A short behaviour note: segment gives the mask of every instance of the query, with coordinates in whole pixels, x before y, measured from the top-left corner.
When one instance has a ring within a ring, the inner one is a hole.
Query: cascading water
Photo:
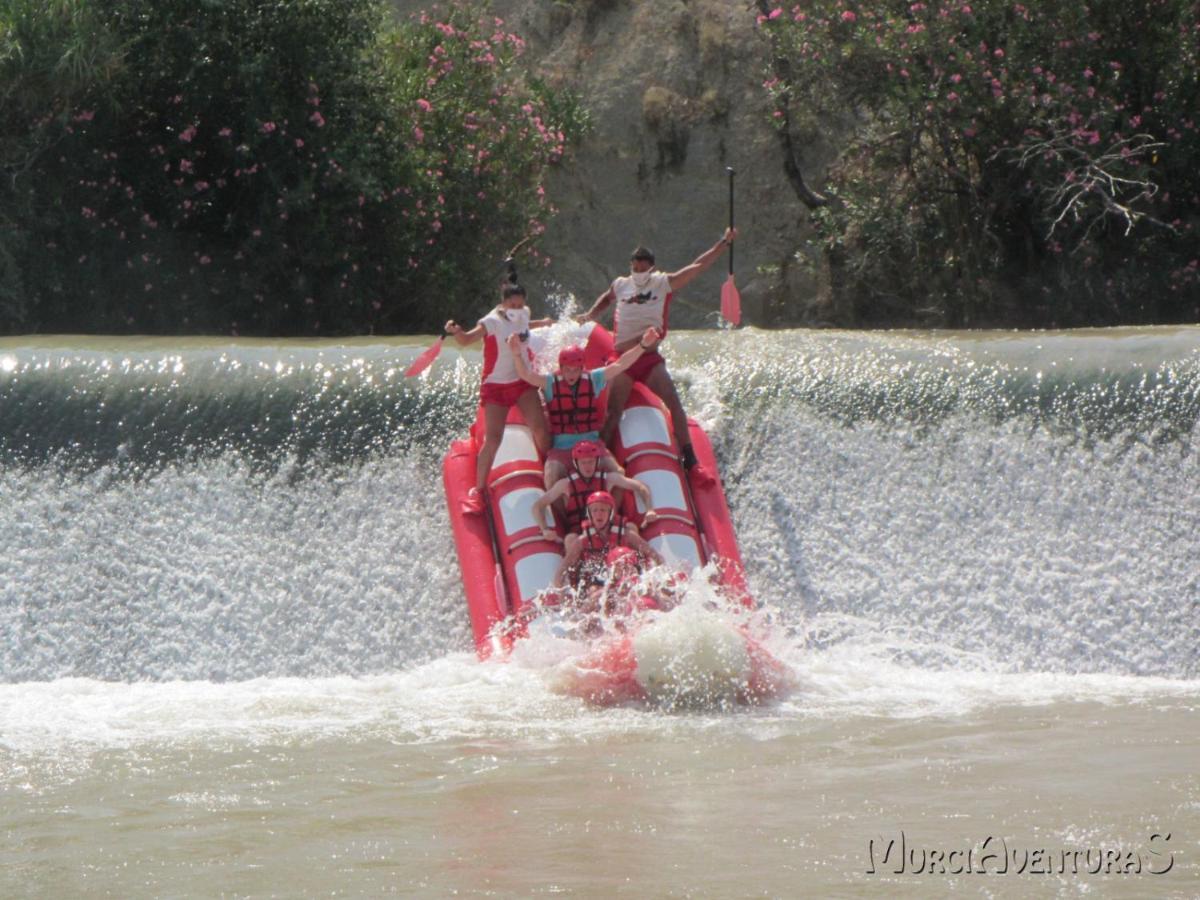
[[[752,331],[673,335],[669,359],[690,408],[714,438],[753,590],[805,653],[851,646],[920,668],[1199,676],[1200,480],[1195,427],[1200,411],[1200,331],[1152,329],[1129,332],[949,336]],[[120,681],[378,674],[470,649],[469,630],[441,492],[439,457],[471,421],[479,358],[446,352],[429,377],[405,381],[401,372],[419,349],[410,345],[121,341],[41,344],[8,340],[0,352],[0,680],[22,683],[70,676]]]

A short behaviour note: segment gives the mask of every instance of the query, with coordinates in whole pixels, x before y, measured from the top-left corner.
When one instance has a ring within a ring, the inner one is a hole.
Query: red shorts
[[[644,383],[646,379],[658,364],[666,362],[656,350],[644,352],[625,372],[633,381]]]
[[[523,380],[518,382],[502,383],[482,382],[480,390],[481,403],[502,406],[508,408],[513,407],[524,393],[537,390]]]

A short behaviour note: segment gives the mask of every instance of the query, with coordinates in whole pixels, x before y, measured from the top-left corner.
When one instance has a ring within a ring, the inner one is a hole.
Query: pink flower
[[[325,123],[325,119],[319,111],[315,111],[309,116],[309,120],[314,123],[318,128],[323,127]]]
[[[776,8],[771,11],[767,17],[770,20],[774,20],[780,17],[782,13],[782,8]]]
[[[426,99],[421,98],[416,101],[417,106],[424,112],[430,112],[432,109],[432,104]]]
[[[414,140],[419,143],[423,142],[425,136],[423,130],[418,126],[414,126],[412,132]]]
[[[211,263],[211,259],[208,255],[204,255],[199,258],[200,265],[208,265]]]
[[[264,134],[268,134],[272,133],[276,130],[277,126],[274,122],[265,122],[260,125],[260,129]]]
[[[853,11],[847,10],[841,14],[842,21],[849,22],[855,22],[857,18],[856,14]]]
[[[228,127],[224,127],[218,132],[219,136],[227,138],[231,136],[232,130]]]
[[[189,144],[198,132],[194,125],[189,125],[184,131],[179,134],[179,140]]]

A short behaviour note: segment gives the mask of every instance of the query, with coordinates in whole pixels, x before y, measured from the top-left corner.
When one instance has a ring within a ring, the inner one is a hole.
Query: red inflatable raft
[[[483,434],[482,408],[467,438],[453,442],[443,462],[444,487],[477,650],[480,658],[507,653],[524,632],[521,624],[535,597],[549,587],[562,558],[562,545],[545,539],[533,517],[532,504],[544,490],[543,465],[528,429],[516,407],[512,408],[489,476],[485,516],[464,515],[461,504],[475,481],[476,458]],[[701,426],[689,420],[690,435],[699,464],[713,477],[701,480],[683,471],[668,412],[660,399],[641,384],[636,384],[620,421],[613,451],[628,475],[648,485],[657,519],[641,528],[642,536],[674,567],[686,573],[714,561],[721,594],[734,603],[751,608],[742,562],[711,445]],[[597,649],[613,660],[611,676],[622,684],[605,688],[602,664],[587,692],[588,698],[600,702],[634,699],[637,692],[630,685],[631,649],[627,641],[618,647]],[[605,365],[612,353],[612,336],[599,325],[586,328],[586,366]],[[639,522],[643,510],[626,494],[624,513]],[[750,656],[757,658],[766,652],[755,646]]]

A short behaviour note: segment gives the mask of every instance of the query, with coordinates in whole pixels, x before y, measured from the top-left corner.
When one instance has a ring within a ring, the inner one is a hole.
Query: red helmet
[[[606,557],[606,562],[610,567],[626,561],[636,565],[638,557],[637,553],[633,548],[625,546],[618,546],[610,550]]]
[[[600,503],[607,504],[611,510],[615,510],[616,506],[614,498],[608,491],[601,490],[593,492],[589,495],[586,502],[586,506],[590,508],[593,504]]]
[[[598,460],[603,458],[606,454],[606,450],[603,445],[598,442],[590,440],[583,440],[575,444],[571,450],[571,457],[573,461],[590,458]]]
[[[560,351],[558,359],[560,369],[568,367],[583,367],[585,364],[585,353],[583,348],[577,345],[573,345],[567,347]]]

